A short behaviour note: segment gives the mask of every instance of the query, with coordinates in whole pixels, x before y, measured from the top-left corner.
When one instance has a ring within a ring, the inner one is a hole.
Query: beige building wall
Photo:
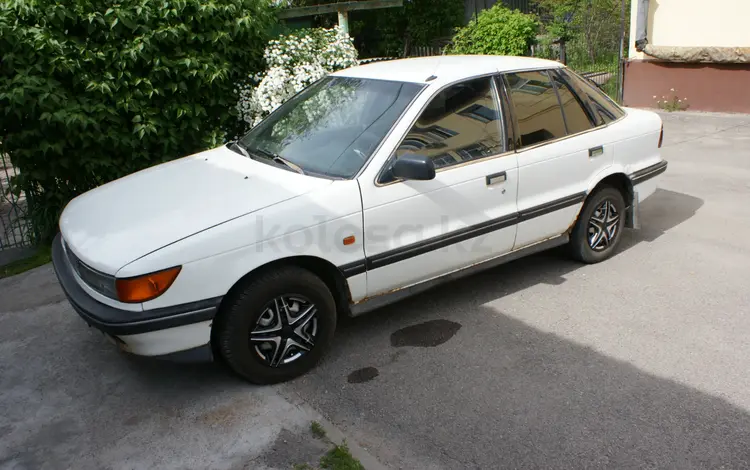
[[[650,0],[648,32],[649,44],[656,46],[677,46],[684,47],[703,46],[726,47],[750,47],[750,0]],[[631,24],[629,58],[634,59],[643,59],[644,55],[635,51],[635,38],[638,0],[631,0]]]

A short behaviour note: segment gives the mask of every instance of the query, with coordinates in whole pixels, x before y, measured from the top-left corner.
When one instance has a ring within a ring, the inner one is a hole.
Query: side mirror
[[[409,180],[430,180],[435,178],[435,167],[432,159],[422,155],[414,154],[405,154],[396,160],[392,167],[391,172],[394,177]]]

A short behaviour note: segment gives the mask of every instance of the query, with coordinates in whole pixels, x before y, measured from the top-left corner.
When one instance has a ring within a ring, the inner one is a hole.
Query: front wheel
[[[611,187],[606,187],[597,191],[588,198],[582,210],[571,234],[569,246],[572,255],[575,259],[587,263],[598,263],[612,256],[621,238],[621,234],[624,228],[625,218],[625,201],[620,191]]]
[[[217,330],[215,336],[220,353],[231,369],[248,381],[258,384],[270,384],[286,381],[301,375],[314,367],[332,342],[336,326],[336,309],[332,294],[322,280],[309,271],[296,267],[285,267],[264,273],[237,290],[223,307],[215,326]]]

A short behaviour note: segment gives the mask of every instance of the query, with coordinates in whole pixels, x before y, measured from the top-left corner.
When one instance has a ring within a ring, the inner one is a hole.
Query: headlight
[[[181,266],[171,268],[137,277],[118,279],[114,280],[118,299],[122,302],[131,303],[139,303],[154,299],[166,291],[174,281],[181,270]]]
[[[84,283],[96,291],[103,295],[113,299],[117,299],[117,294],[115,286],[115,277],[100,272],[90,267],[78,259],[78,258],[63,240],[63,246],[68,258],[69,262],[73,269],[78,275]]]

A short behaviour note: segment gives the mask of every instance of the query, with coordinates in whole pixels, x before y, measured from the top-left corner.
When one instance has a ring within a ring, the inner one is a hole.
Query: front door
[[[364,217],[368,297],[421,282],[500,255],[512,250],[516,232],[516,201],[518,186],[517,155],[508,151],[505,126],[499,104],[497,88],[490,76],[454,84],[438,92],[421,113],[375,181],[360,180]],[[436,168],[436,178],[427,181],[397,180],[388,171],[393,161],[406,153],[417,153],[431,158]]]

